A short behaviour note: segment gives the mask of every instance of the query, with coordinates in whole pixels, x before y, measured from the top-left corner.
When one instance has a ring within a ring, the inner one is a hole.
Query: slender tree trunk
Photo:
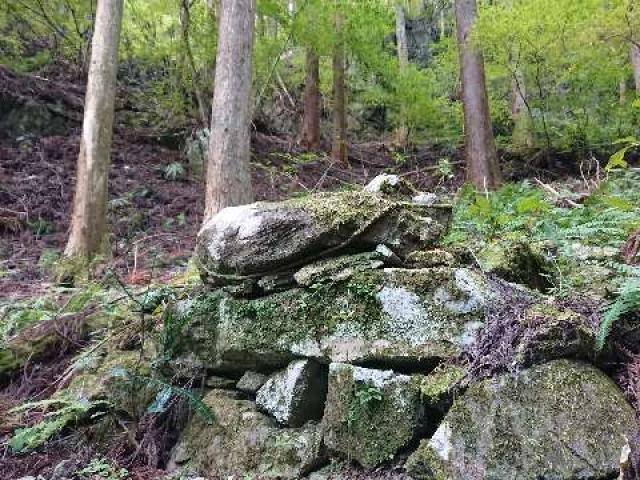
[[[626,103],[627,99],[627,79],[623,76],[622,76],[619,81],[619,103],[620,105],[624,105]]]
[[[306,75],[304,98],[304,114],[302,131],[301,136],[301,143],[304,148],[311,150],[318,150],[320,141],[320,108],[319,65],[319,57],[313,48],[309,47],[306,51],[306,67],[305,71]]]
[[[335,17],[336,39],[333,56],[333,88],[334,102],[333,125],[332,159],[336,162],[347,164],[347,126],[346,111],[345,54],[343,32],[343,24],[344,20],[342,12],[338,10]]]
[[[512,141],[515,148],[529,148],[533,147],[533,137],[531,119],[527,106],[526,85],[524,77],[517,69],[512,78],[511,91],[512,113],[512,119],[514,123],[514,128],[512,136]]]
[[[191,21],[191,2],[188,0],[182,0],[180,12],[180,25],[181,35],[184,51],[189,69],[191,74],[191,81],[201,123],[204,128],[208,123],[207,113],[204,100],[204,96],[198,84],[198,74],[191,46],[189,30]]]
[[[407,36],[405,10],[401,2],[398,0],[395,7],[396,13],[396,29],[397,49],[400,71],[401,75],[405,74],[409,63],[409,56]],[[406,109],[401,105],[400,114],[399,125],[396,132],[396,142],[400,147],[405,147],[408,141],[408,128],[406,116]]]
[[[477,16],[477,9],[476,0],[455,0],[458,43],[460,52],[460,63],[463,92],[465,143],[467,171],[467,179],[478,188],[482,190],[495,188],[502,181],[498,165],[496,148],[492,131],[484,65],[484,59],[482,53],[472,42],[470,35]]]
[[[640,96],[640,47],[633,42],[630,47],[630,55],[634,78],[635,84],[636,93]]]
[[[219,29],[210,141],[206,182],[205,221],[225,207],[250,203],[253,199],[250,170],[250,140],[253,33],[256,8],[256,0],[221,0],[219,14]]]
[[[113,130],[119,43],[123,10],[123,0],[98,0],[86,94],[82,135],[77,165],[77,173],[74,203],[69,239],[65,249],[65,256],[82,258],[88,260],[101,253],[105,253],[108,191],[108,181]]]

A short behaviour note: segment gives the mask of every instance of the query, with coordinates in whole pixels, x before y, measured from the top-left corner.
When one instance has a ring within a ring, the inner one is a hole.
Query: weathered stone
[[[385,265],[381,255],[374,252],[348,256],[344,256],[318,261],[304,267],[293,275],[298,285],[308,287],[323,282],[347,280],[355,273],[379,269]]]
[[[187,466],[208,478],[225,478],[298,479],[321,465],[325,460],[322,444],[321,430],[317,424],[310,423],[299,429],[282,429],[277,426],[274,420],[256,410],[254,403],[246,400],[238,400],[222,390],[213,390],[202,400],[211,410],[216,420],[214,424],[209,425],[196,415],[189,422],[173,452],[171,464],[174,468]]]
[[[420,251],[413,252],[406,257],[406,264],[412,268],[431,268],[441,266],[454,266],[457,262],[455,256],[449,252],[439,249],[432,249],[434,250]]]
[[[416,192],[415,188],[408,182],[397,175],[391,174],[382,174],[377,176],[373,179],[364,187],[364,192],[400,198],[405,197],[411,198]]]
[[[541,247],[521,239],[516,241],[497,241],[484,245],[476,254],[476,258],[484,272],[493,273],[511,282],[520,283],[539,290],[545,290],[551,286],[550,279],[555,270],[550,261],[545,255]]]
[[[445,233],[451,216],[451,206],[422,206],[409,203],[392,201],[381,196],[362,192],[327,193],[276,203],[261,203],[225,209],[206,223],[199,233],[197,245],[199,264],[203,277],[216,285],[246,277],[258,277],[293,270],[315,260],[349,250],[370,251],[380,244],[385,244],[398,254],[405,255],[414,250],[431,246]]]
[[[266,375],[259,373],[251,371],[246,371],[237,383],[235,388],[241,391],[253,395],[257,393],[260,388],[267,382],[268,378]]]
[[[216,376],[209,376],[205,382],[206,387],[214,389],[233,389],[236,385],[236,381],[232,379]]]
[[[271,376],[258,392],[256,398],[256,402],[258,407],[272,416],[281,424],[296,427],[301,426],[311,420],[318,420],[322,417],[327,389],[327,370],[314,361],[306,360],[299,360],[291,363],[286,369]]]
[[[346,281],[319,285],[309,289],[296,289],[253,300],[240,299],[212,294],[219,302],[207,302],[206,296],[199,302],[209,306],[209,313],[204,313],[189,332],[194,338],[191,349],[204,357],[209,368],[222,372],[243,372],[251,369],[282,368],[297,357],[315,358],[323,363],[336,362],[363,364],[371,362],[402,366],[433,365],[438,359],[454,357],[475,342],[476,334],[484,324],[486,306],[502,300],[492,290],[484,277],[468,269],[435,268],[420,270],[388,269],[357,273]]]
[[[457,400],[430,441],[424,441],[407,463],[408,472],[417,480],[436,479],[469,480],[514,478],[552,480],[569,480],[614,478],[619,470],[620,452],[625,443],[625,436],[635,425],[634,413],[615,384],[601,372],[588,365],[564,360],[560,360],[526,370],[515,376],[505,376],[484,381],[470,387],[464,395]]]
[[[393,458],[397,452],[408,445],[420,431],[425,420],[424,411],[416,381],[409,376],[396,374],[392,371],[385,371],[355,367],[351,365],[334,363],[329,366],[329,388],[323,422],[325,441],[328,448],[367,467],[374,467]]]
[[[465,376],[464,368],[453,365],[441,365],[426,376],[416,376],[416,382],[425,406],[431,411],[443,415],[448,411],[454,399],[454,395],[459,393],[460,389],[460,383]]]

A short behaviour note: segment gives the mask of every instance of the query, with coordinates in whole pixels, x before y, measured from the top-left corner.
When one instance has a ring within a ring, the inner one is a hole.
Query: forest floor
[[[204,188],[203,178],[186,164],[181,151],[163,147],[134,132],[121,130],[115,134],[111,170],[109,216],[112,235],[112,257],[108,264],[130,284],[143,284],[160,280],[185,267],[191,255],[197,232],[202,220]],[[47,271],[64,249],[71,212],[79,138],[78,131],[66,136],[52,136],[0,142],[0,290],[0,299],[29,297],[48,287]],[[253,133],[253,184],[256,200],[278,200],[291,196],[363,185],[379,174],[390,172],[400,175],[423,191],[453,191],[462,184],[462,159],[459,147],[426,145],[402,153],[381,142],[358,143],[351,146],[348,166],[332,163],[324,152],[312,153],[301,151],[290,138]],[[523,157],[502,153],[509,179],[533,177],[552,179],[576,173],[565,167],[572,164],[570,155],[557,154],[550,159],[540,155],[537,162],[523,161]],[[178,175],[171,176],[171,169],[177,164],[183,165]]]

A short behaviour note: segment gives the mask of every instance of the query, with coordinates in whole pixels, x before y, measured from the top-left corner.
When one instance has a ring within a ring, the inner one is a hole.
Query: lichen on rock
[[[423,442],[407,463],[409,471],[417,480],[437,478],[456,480],[478,480],[488,478],[530,478],[567,480],[612,478],[618,473],[620,451],[625,442],[625,436],[635,425],[634,413],[615,384],[601,372],[589,365],[563,360],[558,360],[526,370],[515,376],[507,375],[487,380],[471,386],[454,404],[431,440]]]

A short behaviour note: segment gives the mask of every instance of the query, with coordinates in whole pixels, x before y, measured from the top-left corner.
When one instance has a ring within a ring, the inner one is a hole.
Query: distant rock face
[[[329,389],[323,422],[324,439],[328,448],[367,467],[373,467],[390,460],[416,436],[423,424],[425,412],[416,383],[410,376],[396,374],[392,371],[385,371],[356,367],[345,364],[331,364],[329,372]]]
[[[214,283],[224,283],[239,277],[259,277],[300,267],[322,257],[337,255],[353,249],[364,251],[371,250],[380,244],[386,245],[399,255],[405,255],[412,251],[434,245],[447,229],[451,213],[450,206],[426,206],[388,200],[384,196],[363,192],[347,192],[332,194],[324,194],[273,204],[261,203],[225,209],[204,225],[198,236],[197,253],[203,277]]]
[[[185,464],[210,478],[245,478],[248,473],[264,479],[298,479],[323,463],[325,456],[322,445],[322,436],[318,424],[310,423],[299,429],[280,429],[271,418],[257,411],[253,402],[239,399],[230,392],[219,390],[214,390],[202,400],[210,408],[216,420],[211,426],[197,415],[192,418],[173,452],[170,466],[176,469]]]
[[[602,373],[589,365],[563,360],[559,360],[526,370],[514,377],[506,376],[490,379],[470,387],[466,393],[456,401],[431,440],[423,442],[420,447],[410,458],[407,465],[410,473],[416,480],[447,479],[455,480],[516,479],[569,480],[615,478],[619,469],[620,452],[626,441],[625,437],[635,426],[634,412],[625,400],[620,390]]]
[[[280,424],[295,427],[303,426],[308,420],[321,420],[324,407],[327,388],[326,369],[314,361],[306,360],[299,360],[291,363],[286,369],[271,376],[257,393],[256,402],[258,408],[268,413],[277,420]]]

